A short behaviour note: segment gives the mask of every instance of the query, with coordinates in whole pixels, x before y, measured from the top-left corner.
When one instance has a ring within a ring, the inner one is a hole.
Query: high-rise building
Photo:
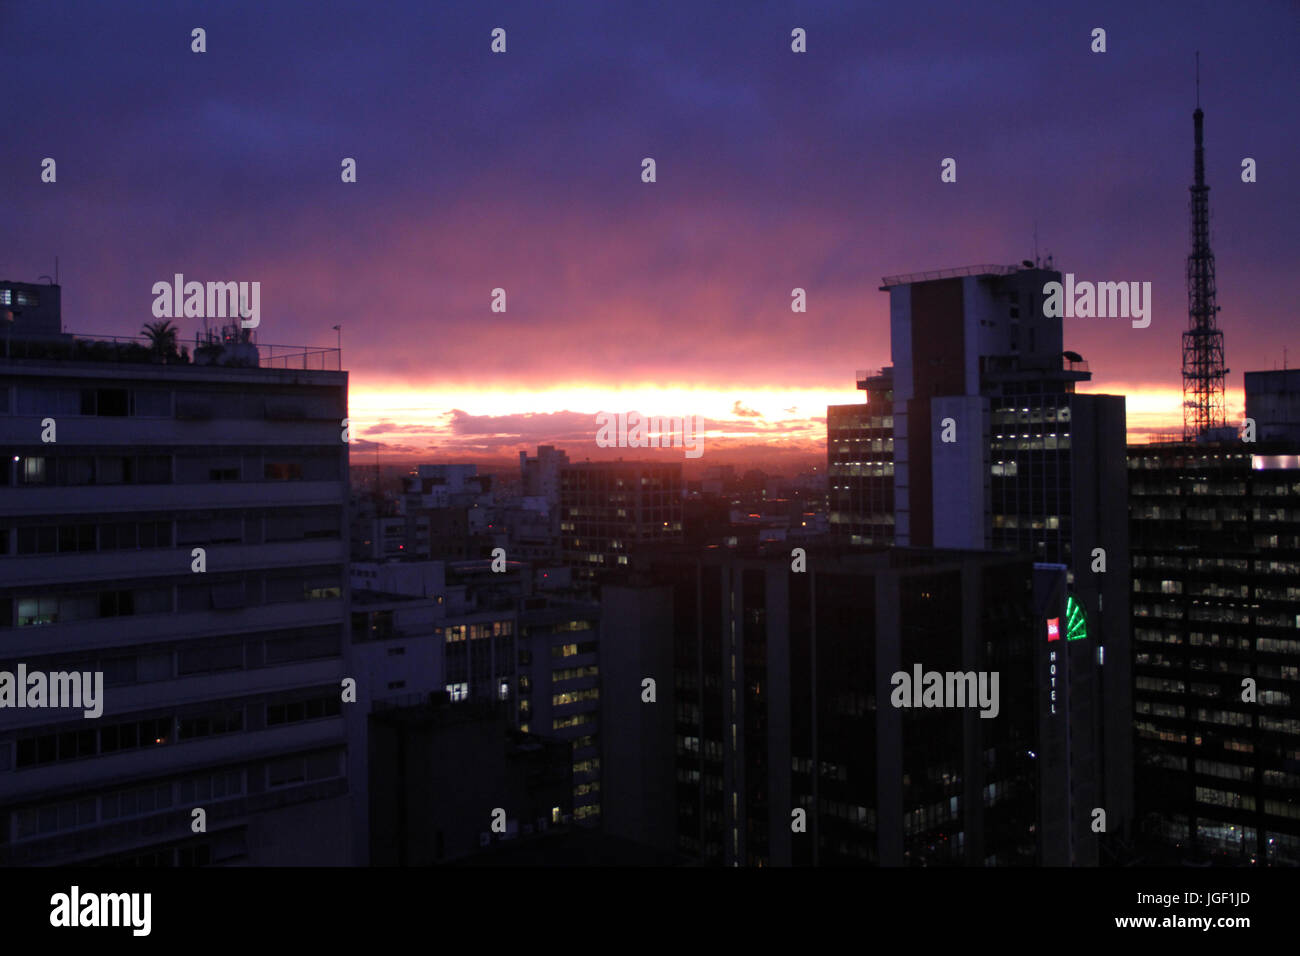
[[[573,815],[580,824],[597,824],[601,820],[603,800],[601,677],[602,644],[600,637],[602,609],[597,605],[538,597],[526,599],[520,612],[517,725],[521,730],[570,743],[572,750]]]
[[[1099,806],[1107,810],[1107,833],[1124,837],[1132,818],[1132,741],[1127,572],[1128,544],[1124,398],[1075,392],[1076,384],[1092,377],[1083,357],[1063,349],[1062,318],[1046,314],[1047,283],[1062,281],[1061,273],[1029,263],[1022,267],[982,266],[886,278],[882,288],[890,293],[892,368],[876,376],[858,376],[868,395],[867,405],[828,408],[828,447],[833,511],[859,540],[890,540],[888,526],[876,518],[892,480],[893,542],[900,546],[1006,550],[1025,554],[1038,563],[1063,564],[1074,608],[1086,619],[1098,675],[1098,705],[1081,710],[1097,723]],[[892,448],[885,443],[884,394],[892,394]],[[873,414],[873,391],[880,399]]]
[[[1133,560],[1133,607],[1138,805],[1150,857],[1265,865],[1300,865],[1300,689],[1300,586],[1300,440],[1217,441],[1212,431],[1200,441],[1156,443],[1129,447]],[[1283,379],[1276,373],[1246,373],[1248,415],[1255,418],[1257,435],[1286,435],[1293,421],[1289,403],[1276,401]]]
[[[41,335],[14,339],[0,369],[0,672],[102,674],[102,714],[49,707],[5,708],[0,726],[0,861],[7,864],[132,863],[346,864],[352,861],[342,679],[347,676],[347,445],[339,439],[347,408],[347,374],[306,368],[339,362],[337,350],[306,350],[279,360],[302,368],[272,368],[248,336],[233,332],[236,347],[209,342],[192,363],[164,340],[150,347]],[[206,833],[191,830],[194,809],[205,810]],[[57,287],[36,287],[40,296],[57,295]],[[15,303],[22,288],[8,284]]]
[[[618,460],[613,462],[588,462],[565,465],[560,468],[561,542],[562,556],[582,581],[597,582],[604,572],[626,565],[632,548],[648,544],[681,541],[683,532],[682,464]]]
[[[1256,423],[1256,440],[1263,442],[1286,441],[1300,443],[1300,368],[1279,370],[1246,372],[1244,376],[1246,416]]]
[[[877,372],[860,371],[857,376],[858,387],[866,392],[866,404],[827,406],[827,432],[828,519],[831,533],[852,544],[883,545],[894,543],[894,427],[893,369],[888,367]]]
[[[602,594],[610,646],[604,691],[607,708],[642,709],[630,722],[608,721],[606,746],[613,818],[623,835],[662,847],[663,833],[676,833],[679,850],[707,863],[726,865],[1024,865],[1070,858],[1069,828],[1054,819],[1068,814],[1068,800],[1040,801],[1044,779],[1069,792],[1068,760],[1046,774],[1038,766],[1064,723],[1065,689],[1060,690],[1061,715],[1052,726],[1049,617],[1063,617],[1064,585],[1033,592],[1034,570],[1028,558],[1012,554],[904,549],[871,552],[808,545],[806,570],[793,570],[787,548],[713,549],[702,554],[675,549],[635,559],[632,576]],[[957,700],[922,704],[919,686],[899,703],[897,674],[940,673],[949,686],[970,676]],[[664,758],[655,710],[672,716],[675,800],[658,797]],[[628,780],[647,793],[638,819],[625,820],[619,797]],[[658,678],[657,704],[641,704],[645,677]],[[1045,846],[1045,831],[1060,844]]]

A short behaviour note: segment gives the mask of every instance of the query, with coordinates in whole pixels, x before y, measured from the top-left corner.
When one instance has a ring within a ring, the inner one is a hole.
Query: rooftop
[[[202,342],[196,337],[191,354],[190,345],[177,340],[173,349],[165,352],[159,349],[146,336],[108,336],[68,333],[57,336],[35,337],[4,337],[2,358],[10,360],[73,362],[104,362],[126,364],[161,364],[170,366],[229,367],[293,370],[341,371],[341,349],[331,347],[267,344],[250,340],[241,342],[229,337]]]
[[[885,291],[895,286],[969,276],[1005,276],[1024,271],[1054,271],[1049,257],[1044,265],[1025,264],[1005,265],[985,264],[889,276],[883,277],[880,290]]]

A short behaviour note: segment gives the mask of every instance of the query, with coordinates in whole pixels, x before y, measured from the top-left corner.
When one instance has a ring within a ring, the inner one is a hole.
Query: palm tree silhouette
[[[151,352],[165,362],[168,358],[177,355],[177,342],[178,330],[171,320],[143,324],[142,333],[148,338]]]

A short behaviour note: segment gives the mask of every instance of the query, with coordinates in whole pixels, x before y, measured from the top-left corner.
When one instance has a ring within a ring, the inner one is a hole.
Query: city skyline
[[[666,879],[704,890],[728,869],[806,869],[807,903],[780,886],[739,924],[765,933],[810,911],[872,924],[872,934],[1033,941],[1154,927],[1218,933],[1275,927],[1300,863],[1300,351],[1295,262],[1300,261],[1300,0],[1005,3],[724,0],[702,3],[163,0],[149,4],[0,0],[11,118],[0,164],[0,547],[0,866],[12,873],[3,916],[19,937],[74,927],[166,939],[375,938],[500,908],[521,935],[637,925]]]

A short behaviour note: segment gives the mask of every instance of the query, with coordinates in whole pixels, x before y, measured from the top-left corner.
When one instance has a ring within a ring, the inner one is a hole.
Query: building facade
[[[1133,626],[1139,810],[1148,851],[1155,860],[1211,861],[1241,865],[1300,865],[1300,668],[1300,443],[1203,441],[1140,444],[1129,448],[1133,558]]]
[[[6,710],[0,732],[0,859],[9,864],[350,864],[345,719],[340,687],[347,671],[347,451],[339,427],[347,414],[347,373],[153,362],[116,345],[70,339],[51,352],[29,346],[0,364],[0,629],[4,634],[1,670],[103,674],[102,715],[50,708]],[[206,833],[191,829],[196,808],[206,815]],[[319,832],[340,833],[340,840],[320,841]]]

